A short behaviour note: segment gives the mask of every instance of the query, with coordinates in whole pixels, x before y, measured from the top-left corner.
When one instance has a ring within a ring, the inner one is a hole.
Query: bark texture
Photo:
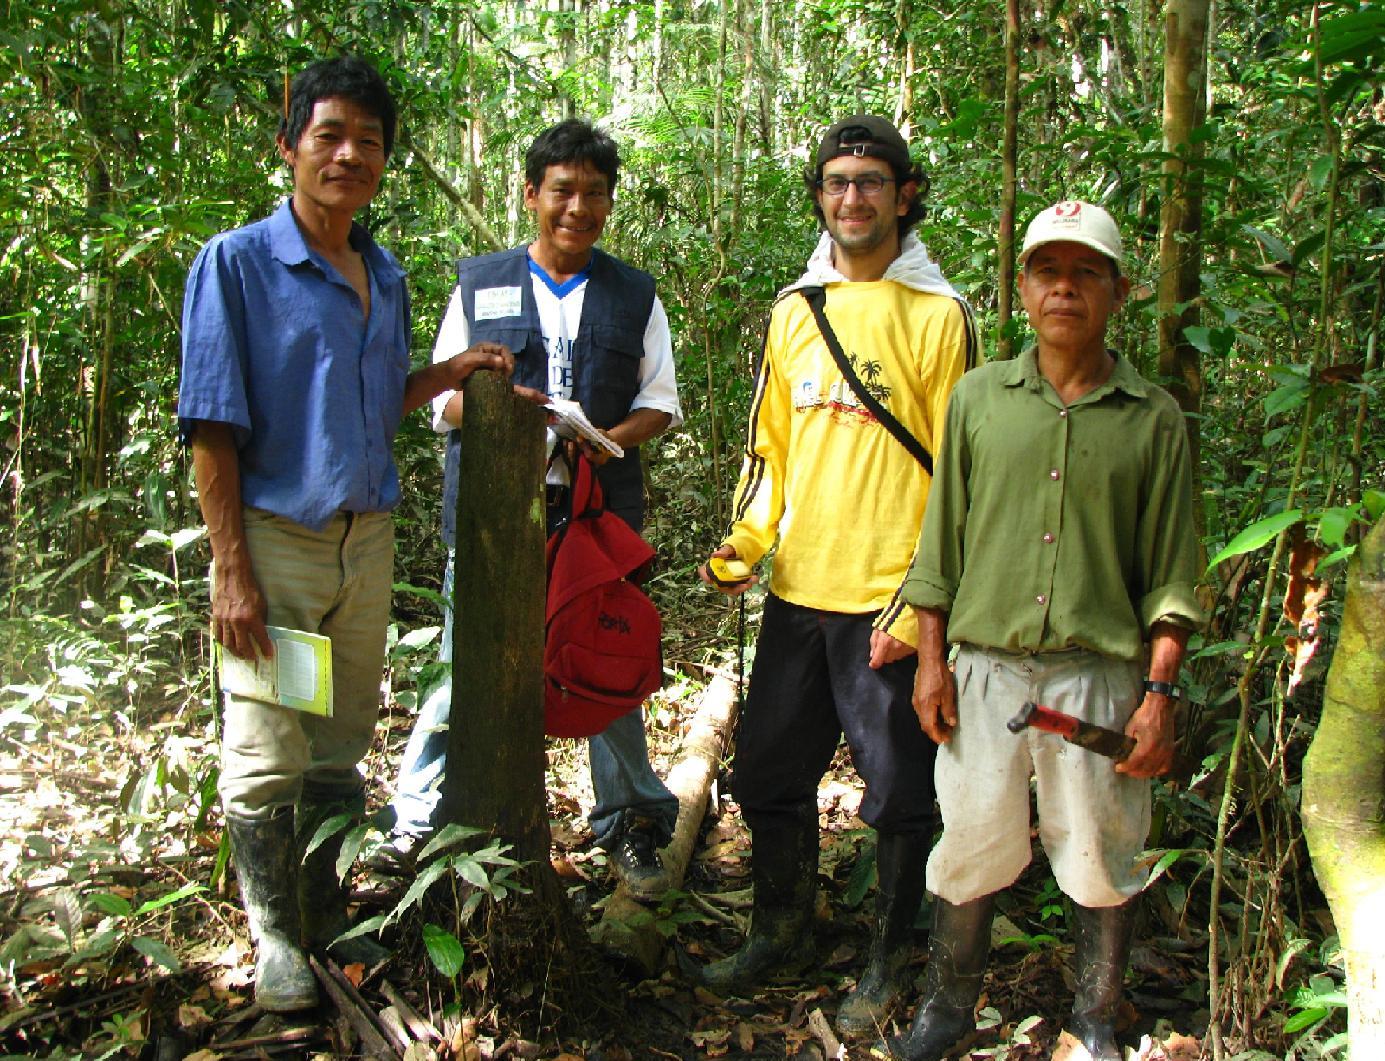
[[[545,761],[543,724],[544,560],[545,527],[542,495],[544,415],[537,406],[515,397],[508,382],[492,372],[477,372],[466,382],[456,536],[452,704],[441,820],[479,827],[512,843],[517,858],[547,862],[550,838],[545,803]]]
[[[1170,0],[1166,8],[1163,145],[1169,156],[1164,163],[1164,195],[1160,223],[1158,309],[1159,313],[1159,375],[1185,412],[1199,412],[1203,388],[1200,353],[1186,338],[1186,328],[1199,323],[1197,303],[1200,293],[1202,205],[1201,145],[1192,135],[1204,123],[1206,104],[1206,47],[1209,0]],[[1195,417],[1186,420],[1195,467],[1200,443]]]
[[[1348,983],[1350,1052],[1353,1059],[1385,1058],[1385,522],[1382,518],[1361,544],[1350,572],[1340,635],[1327,678],[1323,715],[1304,763],[1302,817],[1315,873],[1328,899],[1345,955]]]

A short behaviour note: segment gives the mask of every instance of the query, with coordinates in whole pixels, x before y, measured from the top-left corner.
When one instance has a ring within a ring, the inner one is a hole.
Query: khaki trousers
[[[389,513],[338,514],[321,533],[285,518],[248,506],[244,511],[245,532],[256,577],[268,603],[268,624],[320,633],[332,639],[334,715],[329,719],[231,695],[226,695],[219,790],[225,812],[260,820],[279,807],[297,803],[305,784],[321,798],[344,798],[360,791],[363,781],[356,767],[369,748],[379,710],[387,625],[391,601],[394,527]]]
[[[928,889],[947,901],[958,905],[1012,885],[1030,861],[1030,777],[1035,779],[1040,837],[1061,890],[1082,907],[1106,907],[1121,904],[1144,888],[1145,874],[1135,865],[1148,837],[1151,805],[1150,782],[1115,773],[1112,760],[1030,727],[1018,735],[1009,732],[1005,723],[1029,700],[1120,731],[1142,699],[1141,665],[1079,650],[1039,655],[1020,655],[962,645],[956,665],[959,724],[950,741],[939,748],[935,776],[944,830],[928,861]]]

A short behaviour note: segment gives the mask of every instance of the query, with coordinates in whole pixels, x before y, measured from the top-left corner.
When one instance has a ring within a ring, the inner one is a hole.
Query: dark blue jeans
[[[598,847],[613,847],[633,818],[649,819],[657,844],[662,847],[671,836],[678,812],[678,801],[656,775],[649,762],[642,709],[619,717],[602,733],[588,740],[590,768],[596,803],[588,819]],[[451,702],[450,676],[428,695],[421,707],[401,761],[393,805],[396,815],[396,831],[417,835],[427,832],[440,797],[447,743],[447,723]],[[452,642],[452,616],[450,607],[446,609],[439,659],[450,663]],[[450,556],[443,582],[443,597],[452,599],[453,562]]]
[[[809,809],[816,814],[816,791],[841,739],[845,735],[854,767],[866,786],[859,817],[881,832],[931,833],[935,819],[933,777],[936,747],[923,731],[912,708],[912,689],[918,661],[913,656],[872,671],[868,664],[872,623],[878,613],[844,614],[798,606],[771,595],[767,600],[736,746],[732,787],[749,828],[795,819]]]

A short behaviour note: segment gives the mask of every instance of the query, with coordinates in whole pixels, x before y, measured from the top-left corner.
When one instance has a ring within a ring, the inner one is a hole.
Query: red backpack
[[[603,496],[590,462],[581,456],[573,473],[571,517],[551,535],[547,545],[548,582],[546,607],[545,678],[545,731],[549,736],[584,737],[601,733],[613,720],[637,708],[662,684],[661,619],[653,603],[636,585],[655,556],[653,548],[625,522],[603,507]]]

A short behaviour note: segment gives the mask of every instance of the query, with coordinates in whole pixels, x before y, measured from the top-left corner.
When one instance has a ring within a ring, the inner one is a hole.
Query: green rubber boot
[[[352,826],[348,822],[309,853],[303,854],[299,882],[298,898],[304,943],[313,951],[324,951],[340,965],[361,964],[370,969],[389,959],[392,952],[364,934],[339,942],[333,942],[351,927],[347,911],[349,889],[337,873],[337,863],[345,836]],[[364,794],[359,791],[331,798],[313,792],[306,786],[298,807],[297,822],[298,852],[305,852],[320,826],[333,817],[345,813],[352,815],[353,821],[364,813]]]
[[[1090,908],[1074,905],[1075,948],[1074,955],[1077,988],[1072,1016],[1072,1031],[1084,1044],[1093,1061],[1120,1061],[1122,1054],[1115,1037],[1116,1018],[1123,992],[1123,979],[1128,959],[1138,903],[1138,896],[1116,907]]]
[[[810,926],[815,902],[818,855],[818,832],[816,814],[811,812],[753,828],[751,849],[753,892],[751,927],[742,946],[728,957],[702,967],[695,975],[705,987],[722,994],[737,993],[758,985],[775,975],[798,972],[810,965],[814,956]]]
[[[881,1033],[886,1019],[908,985],[908,964],[912,953],[911,942],[913,928],[923,898],[926,861],[931,838],[923,834],[878,833],[876,842],[877,890],[875,905],[875,930],[866,971],[837,1011],[836,1030],[846,1038]]]
[[[297,867],[293,810],[285,806],[266,819],[249,819],[227,814],[226,822],[242,900],[256,949],[254,999],[265,1010],[278,1014],[314,1008],[318,1000],[316,980],[300,944],[300,921],[296,895]]]
[[[981,991],[989,951],[994,895],[989,895],[961,904],[950,904],[940,899],[936,900],[923,994],[908,1033],[877,1045],[877,1049],[896,1061],[938,1061],[970,1031],[975,1028],[974,1010]]]

